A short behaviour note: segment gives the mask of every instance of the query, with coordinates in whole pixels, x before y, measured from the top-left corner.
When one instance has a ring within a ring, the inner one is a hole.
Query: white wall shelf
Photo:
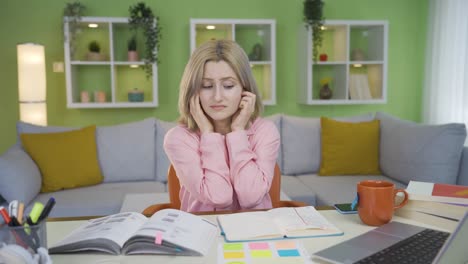
[[[388,38],[388,21],[352,20],[326,20],[324,24],[323,41],[318,51],[319,57],[324,53],[328,59],[313,61],[313,55],[312,34],[309,28],[301,25],[299,30],[298,51],[299,73],[299,83],[297,87],[298,102],[311,105],[352,104],[383,104],[387,102],[387,60]],[[331,78],[329,86],[332,90],[333,94],[330,99],[320,99],[321,79]]]
[[[144,38],[142,34],[137,34],[137,51],[140,57],[140,61],[127,61],[127,43],[133,34],[128,24],[128,17],[82,17],[79,24],[80,30],[72,44],[71,40],[69,18],[64,17],[64,48],[67,95],[67,108],[149,108],[158,106],[158,72],[156,62],[152,66],[152,75],[148,79],[142,67],[144,63],[143,59],[144,51]],[[97,41],[100,45],[101,58],[97,60],[88,60],[88,44],[92,41]],[[136,88],[144,93],[144,102],[129,102],[127,94]],[[105,93],[106,102],[98,102],[94,97],[95,92]],[[91,102],[82,102],[81,92],[88,92]],[[98,28],[89,28],[90,23],[98,24]]]
[[[192,52],[200,45],[205,42],[212,39],[227,39],[236,41],[244,50],[250,58],[253,73],[263,101],[264,105],[272,105],[276,104],[276,21],[272,19],[190,19],[190,47]],[[258,58],[253,55],[253,47],[258,44],[261,46],[261,54]],[[207,29],[207,25],[215,26],[215,29]]]

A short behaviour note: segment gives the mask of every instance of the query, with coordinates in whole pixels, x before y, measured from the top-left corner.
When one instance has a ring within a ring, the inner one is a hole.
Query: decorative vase
[[[139,56],[137,51],[128,51],[128,57],[127,55],[128,61],[139,61]]]
[[[103,61],[103,55],[101,53],[95,52],[88,52],[87,55],[87,60],[90,61]]]
[[[321,88],[319,94],[320,99],[330,99],[332,96],[332,91],[329,86],[328,84],[324,84]]]
[[[132,89],[134,90],[128,92],[128,101],[131,102],[143,102],[144,100],[144,92],[139,90],[136,88]]]

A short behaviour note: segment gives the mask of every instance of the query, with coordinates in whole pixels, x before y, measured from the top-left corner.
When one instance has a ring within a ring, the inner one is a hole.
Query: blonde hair
[[[185,125],[192,131],[197,131],[198,127],[189,109],[190,101],[200,90],[204,73],[204,67],[207,62],[212,61],[217,62],[224,61],[232,68],[244,90],[256,94],[255,108],[250,120],[253,121],[260,115],[263,110],[263,106],[257,86],[251,70],[249,61],[247,56],[243,49],[235,42],[230,40],[212,40],[203,44],[196,49],[191,56],[186,66],[180,83],[178,108],[180,113],[179,122]]]

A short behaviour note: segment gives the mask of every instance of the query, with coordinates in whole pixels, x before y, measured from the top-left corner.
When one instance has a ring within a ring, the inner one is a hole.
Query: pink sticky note
[[[159,231],[156,232],[155,240],[155,244],[161,245],[162,243],[162,233]]]
[[[269,249],[269,247],[268,243],[264,242],[251,242],[253,243],[249,243],[249,247],[251,250],[268,249]]]

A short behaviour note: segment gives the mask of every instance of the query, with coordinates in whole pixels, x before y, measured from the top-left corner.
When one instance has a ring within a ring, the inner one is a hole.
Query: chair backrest
[[[168,173],[168,190],[169,194],[170,202],[173,208],[177,208],[180,209],[181,204],[179,196],[180,190],[180,183],[175,170],[171,163]],[[278,207],[280,200],[281,178],[281,173],[278,165],[276,163],[274,171],[274,175],[269,193],[272,203],[272,207]]]

